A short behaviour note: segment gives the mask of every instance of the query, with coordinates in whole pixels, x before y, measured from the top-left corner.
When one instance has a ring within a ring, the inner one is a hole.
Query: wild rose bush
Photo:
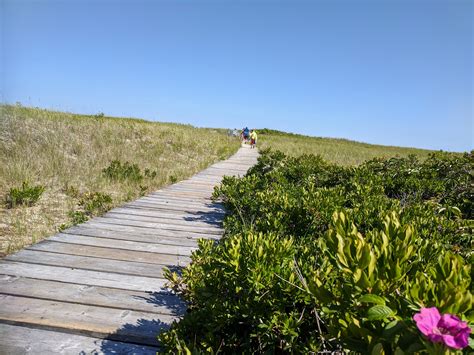
[[[471,330],[467,323],[462,321],[456,316],[449,314],[445,314],[441,315],[436,307],[429,308],[423,308],[413,317],[419,330],[427,337],[430,342],[443,344],[449,348],[454,349],[465,349],[469,344],[469,336]]]
[[[315,156],[288,157],[278,152],[264,152],[256,165],[242,179],[226,178],[214,195],[223,200],[229,212],[225,222],[226,235],[221,242],[201,241],[199,249],[192,255],[193,263],[179,275],[168,273],[171,286],[189,305],[188,312],[182,321],[159,337],[167,352],[283,352],[354,351],[360,353],[398,353],[430,352],[436,347],[449,351],[473,351],[464,341],[474,321],[471,275],[473,260],[474,157],[472,153],[461,156],[437,153],[422,163],[413,158],[403,159],[373,160],[354,168],[344,168],[330,164]],[[416,320],[434,306],[441,317],[421,327]],[[462,328],[459,334],[449,333]],[[452,327],[456,321],[460,328]]]

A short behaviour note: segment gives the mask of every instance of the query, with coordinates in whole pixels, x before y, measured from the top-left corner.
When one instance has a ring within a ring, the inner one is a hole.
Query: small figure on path
[[[251,140],[251,148],[255,148],[257,143],[257,139],[258,137],[257,133],[255,129],[254,128],[251,132],[250,136]]]
[[[241,138],[242,142],[248,142],[248,141],[250,137],[250,132],[248,127],[244,127],[246,128],[242,129]]]

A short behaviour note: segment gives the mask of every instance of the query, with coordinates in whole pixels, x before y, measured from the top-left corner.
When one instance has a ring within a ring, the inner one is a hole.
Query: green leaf
[[[380,355],[385,354],[383,347],[384,346],[380,343],[377,343],[373,348],[372,352],[370,353],[373,355]]]
[[[359,302],[364,303],[371,303],[381,305],[385,305],[385,299],[377,295],[373,294],[366,294],[359,298]]]
[[[367,317],[370,321],[377,320],[381,320],[385,319],[394,314],[393,310],[387,306],[383,305],[375,305],[368,310]]]

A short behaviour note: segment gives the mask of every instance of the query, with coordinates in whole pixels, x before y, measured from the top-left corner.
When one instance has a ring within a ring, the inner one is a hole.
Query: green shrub
[[[68,214],[71,220],[71,225],[74,225],[86,222],[89,218],[89,216],[83,211],[70,211]]]
[[[76,197],[80,197],[78,203],[82,210],[71,210],[68,214],[69,219],[70,219],[68,223],[64,223],[59,226],[59,231],[62,231],[74,225],[80,224],[85,222],[94,216],[100,215],[104,213],[110,209],[113,201],[111,195],[99,192],[88,192]]]
[[[28,182],[24,181],[21,187],[15,188],[11,188],[8,193],[6,197],[6,203],[8,208],[14,208],[20,205],[32,206],[37,202],[43,193],[45,189],[43,185],[31,186]]]
[[[222,199],[229,213],[224,222],[225,235],[219,244],[209,241],[201,241],[198,250],[193,253],[192,262],[181,274],[167,273],[170,285],[188,304],[188,312],[183,319],[160,337],[166,351],[224,352],[231,353],[350,351],[361,353],[409,353],[426,350],[430,346],[415,326],[412,316],[422,307],[437,307],[441,312],[454,314],[472,324],[474,320],[471,277],[473,257],[472,183],[473,153],[455,157],[448,154],[435,154],[422,163],[412,157],[369,161],[358,167],[344,168],[327,163],[319,157],[308,155],[292,158],[278,152],[266,151],[244,178],[225,177],[213,196]]]
[[[137,164],[132,164],[128,162],[123,163],[118,160],[113,160],[108,167],[102,170],[103,174],[109,179],[113,181],[118,181],[122,182],[127,181],[139,183],[145,178],[150,179],[155,179],[157,176],[157,171],[151,170],[147,168],[142,172],[140,168]]]
[[[124,181],[126,180],[134,182],[139,182],[143,180],[143,176],[140,169],[137,164],[132,164],[128,162],[123,163],[118,160],[113,160],[109,166],[103,170],[104,175],[111,180],[116,181]]]
[[[112,203],[112,197],[108,194],[103,193],[99,192],[89,192],[82,195],[79,201],[79,205],[85,210],[86,215],[90,216],[102,214],[109,210]]]

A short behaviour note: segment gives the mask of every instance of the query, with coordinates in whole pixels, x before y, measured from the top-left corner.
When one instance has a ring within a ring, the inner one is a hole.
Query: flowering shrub
[[[432,307],[430,308],[423,308],[413,317],[419,330],[427,337],[429,341],[436,343],[442,343],[446,346],[455,349],[462,349],[468,346],[468,340],[471,330],[466,322],[463,322],[455,316],[450,314],[445,314],[441,315],[436,307]]]
[[[223,200],[229,212],[225,220],[225,236],[221,242],[201,241],[199,248],[192,256],[193,262],[180,274],[168,273],[171,286],[189,305],[187,316],[160,337],[166,351],[227,352],[231,353],[349,351],[360,353],[409,353],[430,351],[432,345],[456,348],[446,343],[433,343],[415,322],[413,316],[425,308],[434,307],[444,314],[452,314],[452,318],[441,318],[431,330],[451,334],[453,320],[459,319],[455,343],[469,352],[469,347],[461,346],[474,319],[471,277],[473,258],[473,153],[455,157],[445,154],[434,155],[424,163],[409,159],[373,160],[355,168],[344,168],[330,164],[315,156],[287,157],[278,152],[264,152],[256,165],[241,179],[227,177],[215,192],[215,197]]]

